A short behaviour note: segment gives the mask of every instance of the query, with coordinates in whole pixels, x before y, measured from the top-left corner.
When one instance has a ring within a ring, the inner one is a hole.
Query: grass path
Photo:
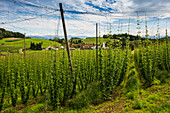
[[[140,85],[141,88],[139,88],[139,98],[142,99],[141,93],[141,89],[143,89],[144,88],[142,83],[141,76],[140,72],[136,63],[136,61],[134,57],[134,50],[133,53],[133,57],[136,73],[137,71],[137,74]]]
[[[149,88],[144,88],[141,77],[138,67],[134,58],[134,51],[132,51],[131,54],[132,54],[131,61],[128,65],[128,69],[125,77],[122,84],[110,95],[111,99],[101,104],[97,105],[96,106],[92,105],[87,109],[86,108],[85,112],[94,113],[125,113],[123,112],[132,113],[142,113],[147,112],[145,113],[155,112],[168,113],[170,109],[170,86],[166,84],[164,85],[158,85],[152,86]],[[136,95],[134,99],[130,99],[128,95],[125,93],[126,87],[127,82],[129,78],[128,76],[134,69],[135,71],[135,75],[134,75],[139,83],[138,85],[137,83],[138,90],[136,91],[132,91],[132,93],[134,93]]]

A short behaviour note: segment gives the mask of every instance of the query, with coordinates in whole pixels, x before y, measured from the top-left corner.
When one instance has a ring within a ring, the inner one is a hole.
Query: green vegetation
[[[14,32],[3,29],[5,28],[0,28],[0,39],[11,37],[20,38],[24,38],[24,34],[18,32]]]
[[[46,103],[46,106],[51,106],[55,109],[63,105],[74,109],[81,109],[87,107],[91,104],[96,104],[103,101],[108,99],[110,94],[122,81],[121,77],[123,76],[126,71],[127,67],[128,57],[130,53],[128,49],[124,51],[117,49],[117,51],[111,52],[114,50],[100,50],[99,55],[99,70],[100,71],[96,72],[96,68],[95,51],[73,51],[72,54],[74,72],[75,73],[71,74],[69,69],[66,51],[63,50],[54,52],[55,51],[50,51],[33,53],[27,53],[26,58],[19,54],[10,54],[6,56],[6,59],[0,59],[1,84],[1,101],[2,99],[1,109],[6,109],[4,108],[11,105],[15,107],[18,103],[20,98],[20,103],[26,105],[31,98],[37,98],[40,96],[44,97],[45,95],[46,100],[44,104]],[[110,64],[108,59],[115,63]],[[119,69],[116,65],[120,65]],[[125,57],[119,57],[123,55]],[[114,68],[114,70],[111,69]]]
[[[69,108],[76,109],[82,109],[82,107],[87,107],[92,104],[97,105],[95,104],[101,103],[101,101],[102,93],[100,89],[99,84],[93,83],[94,84],[90,84],[87,88],[87,89],[83,91],[79,94],[73,99],[69,101],[68,102],[67,104]]]
[[[33,112],[64,112],[72,113],[81,112],[158,112],[169,112],[170,103],[169,105],[170,93],[169,94],[170,67],[170,54],[169,50],[170,46],[168,40],[158,41],[152,42],[146,39],[144,44],[139,40],[140,45],[136,46],[132,49],[129,45],[130,42],[127,39],[121,38],[125,41],[115,42],[114,39],[106,39],[109,48],[106,50],[98,49],[98,61],[96,61],[96,51],[92,50],[81,50],[71,51],[71,54],[73,66],[73,73],[71,73],[68,59],[67,58],[67,51],[63,50],[53,51],[55,50],[47,51],[34,51],[28,50],[25,57],[23,54],[8,52],[5,58],[0,58],[0,111],[13,113],[22,112],[26,113]],[[6,47],[3,51],[11,51],[12,48],[24,48],[23,39],[2,39],[0,43],[2,47]],[[49,46],[49,45],[54,46],[56,42],[42,39],[26,39],[26,47],[29,48],[31,43],[39,43],[43,42],[43,48]],[[96,38],[87,38],[90,43]],[[72,39],[76,41],[81,39]],[[106,40],[101,38],[104,42]],[[134,44],[138,42],[133,41]]]
[[[165,41],[161,43],[157,42],[148,46],[144,49],[140,49],[135,51],[135,61],[137,65],[141,75],[141,80],[142,78],[144,85],[145,83],[145,87],[149,87],[150,86],[158,83],[158,85],[161,79],[161,83],[163,83],[168,80],[169,82],[170,78],[170,73],[169,75],[170,69],[170,58],[169,45],[168,41]],[[163,76],[161,75],[162,73],[163,75]],[[165,80],[162,80],[163,79]]]
[[[19,51],[19,49],[24,49],[24,39],[18,38],[17,39],[9,38],[5,39],[5,38],[1,40],[0,41],[0,51],[2,52],[6,52],[6,51],[14,53],[18,53]],[[58,48],[61,44],[57,42],[47,40],[43,39],[31,38],[33,39],[26,39],[26,47],[28,50],[31,46],[31,43],[36,43],[34,44],[39,43],[43,42],[42,47],[45,48],[48,46],[53,46],[54,48],[55,44],[55,42]]]
[[[71,39],[76,42],[77,41],[78,42],[80,40],[84,43],[87,44],[96,44],[96,37],[88,37],[90,38],[83,39]],[[99,39],[99,43],[102,43],[100,44],[105,43],[106,43],[108,39],[100,38]],[[112,41],[113,41],[113,40],[112,39]]]

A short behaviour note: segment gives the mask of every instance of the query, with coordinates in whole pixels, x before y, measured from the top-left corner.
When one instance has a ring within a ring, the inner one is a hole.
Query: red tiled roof
[[[89,48],[93,47],[93,45],[83,45],[83,48]]]

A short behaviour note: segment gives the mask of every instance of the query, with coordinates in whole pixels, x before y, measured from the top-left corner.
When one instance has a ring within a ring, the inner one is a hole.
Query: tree
[[[54,37],[54,41],[56,41],[60,39],[59,37]]]
[[[37,43],[35,44],[31,42],[31,44],[30,49],[33,50],[42,50],[42,46],[43,42]]]
[[[8,31],[2,28],[0,28],[0,38],[14,37],[17,38],[24,38],[24,34],[17,32]]]
[[[82,40],[78,40],[79,45],[81,42],[82,44]]]

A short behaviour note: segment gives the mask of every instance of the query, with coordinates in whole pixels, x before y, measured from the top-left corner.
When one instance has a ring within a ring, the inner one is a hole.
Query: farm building
[[[71,51],[75,51],[75,48],[70,48]]]
[[[91,48],[95,45],[91,44],[84,44],[86,45],[82,45],[81,48],[83,50],[88,50],[93,49]]]
[[[81,44],[71,44],[70,47],[77,48],[79,48],[83,45]]]
[[[62,47],[58,48],[60,47],[56,47],[48,46],[49,47],[42,49],[45,50],[59,50],[61,48],[62,50]]]

